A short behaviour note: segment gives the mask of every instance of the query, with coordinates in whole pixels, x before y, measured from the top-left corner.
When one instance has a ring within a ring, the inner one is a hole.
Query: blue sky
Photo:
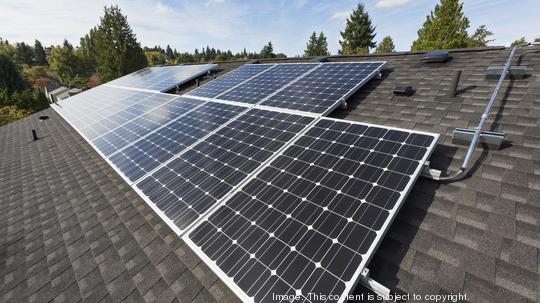
[[[310,0],[243,1],[239,0],[206,0],[194,1],[172,0],[126,0],[116,1],[96,0],[92,1],[74,0],[40,1],[30,0],[0,0],[0,11],[3,17],[0,21],[0,37],[13,41],[33,42],[36,37],[46,45],[59,44],[66,38],[75,44],[90,28],[98,23],[103,6],[114,3],[120,6],[142,44],[147,46],[160,45],[164,47],[168,44],[180,51],[192,50],[206,45],[235,52],[240,51],[245,47],[252,51],[259,51],[266,42],[273,41],[275,52],[282,52],[290,56],[302,54],[307,40],[312,31],[322,31],[327,35],[330,51],[335,55],[339,47],[339,31],[343,30],[346,18],[357,5],[357,0],[314,1]],[[522,36],[532,39],[540,36],[540,0],[464,0],[464,11],[471,21],[471,32],[482,23],[495,33],[493,45],[507,45]],[[439,0],[371,0],[364,2],[376,27],[376,40],[380,41],[385,35],[391,35],[395,40],[397,50],[408,50],[426,16]]]

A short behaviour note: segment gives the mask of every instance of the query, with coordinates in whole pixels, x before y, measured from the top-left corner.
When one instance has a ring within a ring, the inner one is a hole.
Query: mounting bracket
[[[442,173],[442,171],[430,168],[430,161],[426,161],[422,167],[421,176],[424,177],[431,179],[438,180],[440,177]]]
[[[487,131],[482,131],[480,134],[479,143],[487,144],[489,148],[494,148],[495,150],[499,150],[505,138],[505,134],[503,133]],[[468,145],[472,140],[475,134],[475,130],[462,128],[457,128],[453,131],[452,144]]]
[[[368,268],[364,268],[361,273],[359,281],[367,288],[371,290],[377,294],[387,299],[390,295],[390,289],[378,282],[369,277],[369,270]]]

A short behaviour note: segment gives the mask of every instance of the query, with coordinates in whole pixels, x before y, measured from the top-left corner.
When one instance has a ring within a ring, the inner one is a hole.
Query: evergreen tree
[[[38,65],[47,65],[46,53],[40,41],[36,39],[35,41],[34,48],[34,62]]]
[[[395,51],[395,45],[393,40],[390,35],[383,38],[383,39],[379,44],[377,47],[375,52],[380,53],[390,53]]]
[[[21,64],[33,65],[34,52],[31,46],[23,42],[19,43],[17,43],[15,49],[15,57],[16,63]]]
[[[67,84],[71,83],[74,78],[79,74],[81,65],[79,58],[75,54],[73,46],[66,40],[64,40],[63,46],[57,46],[52,48],[51,54],[49,58],[49,62],[50,70],[55,73],[57,77],[60,82]]]
[[[328,48],[327,40],[323,32],[321,32],[318,37],[315,31],[314,31],[310,37],[309,41],[307,43],[306,48],[304,52],[304,56],[325,56],[329,55]]]
[[[458,0],[440,0],[440,3],[436,5],[434,10],[427,16],[422,28],[418,32],[418,38],[413,42],[411,50],[431,50],[442,49],[463,48],[468,46],[470,40],[467,31],[469,24],[468,18],[464,16],[463,9],[463,4]]]
[[[494,39],[488,39],[488,37],[492,36],[493,32],[489,31],[486,26],[487,25],[481,25],[469,39],[469,42],[468,46],[471,47],[483,47],[487,46],[488,43],[494,41]]]
[[[94,28],[90,29],[89,33],[80,39],[80,47],[76,51],[76,55],[80,58],[81,64],[81,70],[88,72],[92,72],[96,70],[95,47],[95,42],[96,30],[95,26]]]
[[[26,87],[26,83],[16,64],[14,63],[8,55],[0,53],[0,90],[4,90],[10,93],[20,90],[24,89]]]
[[[95,34],[95,55],[97,70],[102,82],[107,82],[124,75],[140,69],[146,67],[147,63],[145,55],[133,32],[128,23],[126,16],[122,15],[120,8],[117,6],[112,6],[104,8],[104,16],[102,17]]]
[[[522,44],[527,43],[527,42],[525,37],[520,37],[522,38],[518,39],[511,43],[510,47],[514,47]]]
[[[170,45],[167,45],[166,50],[166,55],[168,60],[170,60],[174,59],[174,54],[172,48],[171,49]]]
[[[271,41],[263,47],[260,53],[262,59],[263,58],[274,58],[275,56],[275,54],[273,52],[273,46]]]
[[[347,19],[345,30],[340,32],[342,38],[339,42],[341,46],[340,54],[357,54],[368,53],[370,48],[376,47],[376,43],[374,41],[375,35],[375,28],[373,25],[368,13],[365,10],[363,3],[359,3],[357,7]]]

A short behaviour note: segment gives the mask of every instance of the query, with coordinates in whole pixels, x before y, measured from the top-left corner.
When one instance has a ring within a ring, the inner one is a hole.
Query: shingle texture
[[[235,296],[217,277],[72,128],[50,109],[0,128],[0,301],[13,302],[83,301],[220,302],[238,301]],[[478,148],[470,177],[459,182],[444,184],[425,179],[419,179],[375,255],[369,267],[372,277],[393,290],[421,294],[465,293],[470,302],[540,302],[540,48],[532,48],[519,52],[514,64],[527,65],[531,76],[524,79],[509,79],[503,85],[485,129],[504,132],[507,140],[500,151]],[[383,60],[388,62],[381,79],[371,81],[348,100],[349,109],[335,111],[332,116],[352,120],[439,133],[442,137],[431,159],[433,168],[454,171],[459,167],[467,147],[452,144],[452,130],[456,127],[475,127],[497,81],[484,76],[489,65],[503,65],[509,52],[503,48],[451,51],[452,60],[446,63],[420,64],[421,54],[402,54],[341,57],[331,57],[329,61],[358,61]],[[444,98],[456,70],[462,70],[457,99]],[[395,85],[412,85],[416,91],[413,96],[394,96],[392,90]],[[221,74],[245,62],[220,63]],[[31,142],[31,129],[36,129],[42,139]],[[49,115],[52,119],[39,123],[37,115]],[[304,59],[280,61],[291,62]]]

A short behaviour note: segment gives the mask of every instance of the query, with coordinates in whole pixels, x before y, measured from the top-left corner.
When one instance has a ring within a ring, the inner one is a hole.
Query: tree
[[[359,54],[368,53],[370,48],[372,48],[376,46],[374,39],[376,35],[374,27],[368,13],[366,12],[363,4],[359,3],[357,7],[347,19],[345,30],[340,32],[342,38],[339,42],[341,46],[340,54]]]
[[[31,114],[32,112],[28,110],[19,109],[15,106],[3,106],[5,107],[0,107],[0,126],[4,125],[11,122],[15,121],[24,117]]]
[[[40,41],[36,39],[35,41],[34,48],[34,60],[35,64],[40,65],[47,65],[46,53]]]
[[[260,53],[262,59],[263,58],[274,58],[275,56],[275,54],[273,52],[273,46],[271,41],[263,47]]]
[[[168,60],[170,61],[174,59],[174,54],[172,48],[171,49],[170,45],[167,45],[166,49],[166,53],[167,59]]]
[[[518,39],[511,43],[510,47],[514,47],[519,45],[522,44],[527,43],[526,38],[524,37],[520,37],[522,38]]]
[[[390,35],[383,38],[383,39],[379,44],[377,47],[375,52],[380,53],[390,53],[395,51],[395,45],[393,40]]]
[[[145,52],[144,52],[149,66],[160,65],[165,64],[165,60],[164,56],[161,52],[157,51],[147,51]]]
[[[24,89],[26,87],[26,83],[23,77],[16,64],[12,61],[10,57],[5,54],[0,53],[0,90],[4,90],[8,93]]]
[[[34,51],[33,51],[32,47],[23,42],[19,43],[17,43],[15,49],[15,59],[16,63],[20,64],[24,64],[31,65],[33,64]]]
[[[478,27],[472,36],[470,36],[468,46],[471,47],[486,47],[488,43],[489,43],[495,40],[493,39],[488,39],[488,37],[492,36],[493,32],[489,31],[486,26],[487,25],[480,25],[482,26]]]
[[[63,46],[57,46],[52,48],[51,54],[49,58],[49,62],[50,70],[55,73],[57,77],[60,82],[65,83],[69,83],[79,74],[80,70],[80,60],[75,54],[73,46],[66,40],[64,40]]]
[[[321,32],[318,37],[315,31],[314,31],[310,37],[310,38],[306,45],[306,48],[304,52],[304,56],[325,56],[329,55],[328,49],[328,45],[326,37],[323,32]]]
[[[109,81],[147,66],[145,54],[137,40],[135,35],[129,25],[126,16],[122,15],[120,8],[118,6],[104,7],[104,16],[102,17],[95,34],[95,56],[98,74],[103,82]]]
[[[427,16],[422,28],[418,32],[418,38],[413,42],[411,50],[433,50],[440,49],[463,48],[468,46],[470,40],[467,31],[469,24],[469,19],[463,15],[463,4],[458,0],[440,0],[440,3],[436,5],[434,10]]]
[[[80,38],[80,47],[76,50],[76,54],[79,58],[81,62],[81,70],[88,72],[92,72],[96,70],[95,49],[95,44],[96,28],[92,28],[85,36]]]

